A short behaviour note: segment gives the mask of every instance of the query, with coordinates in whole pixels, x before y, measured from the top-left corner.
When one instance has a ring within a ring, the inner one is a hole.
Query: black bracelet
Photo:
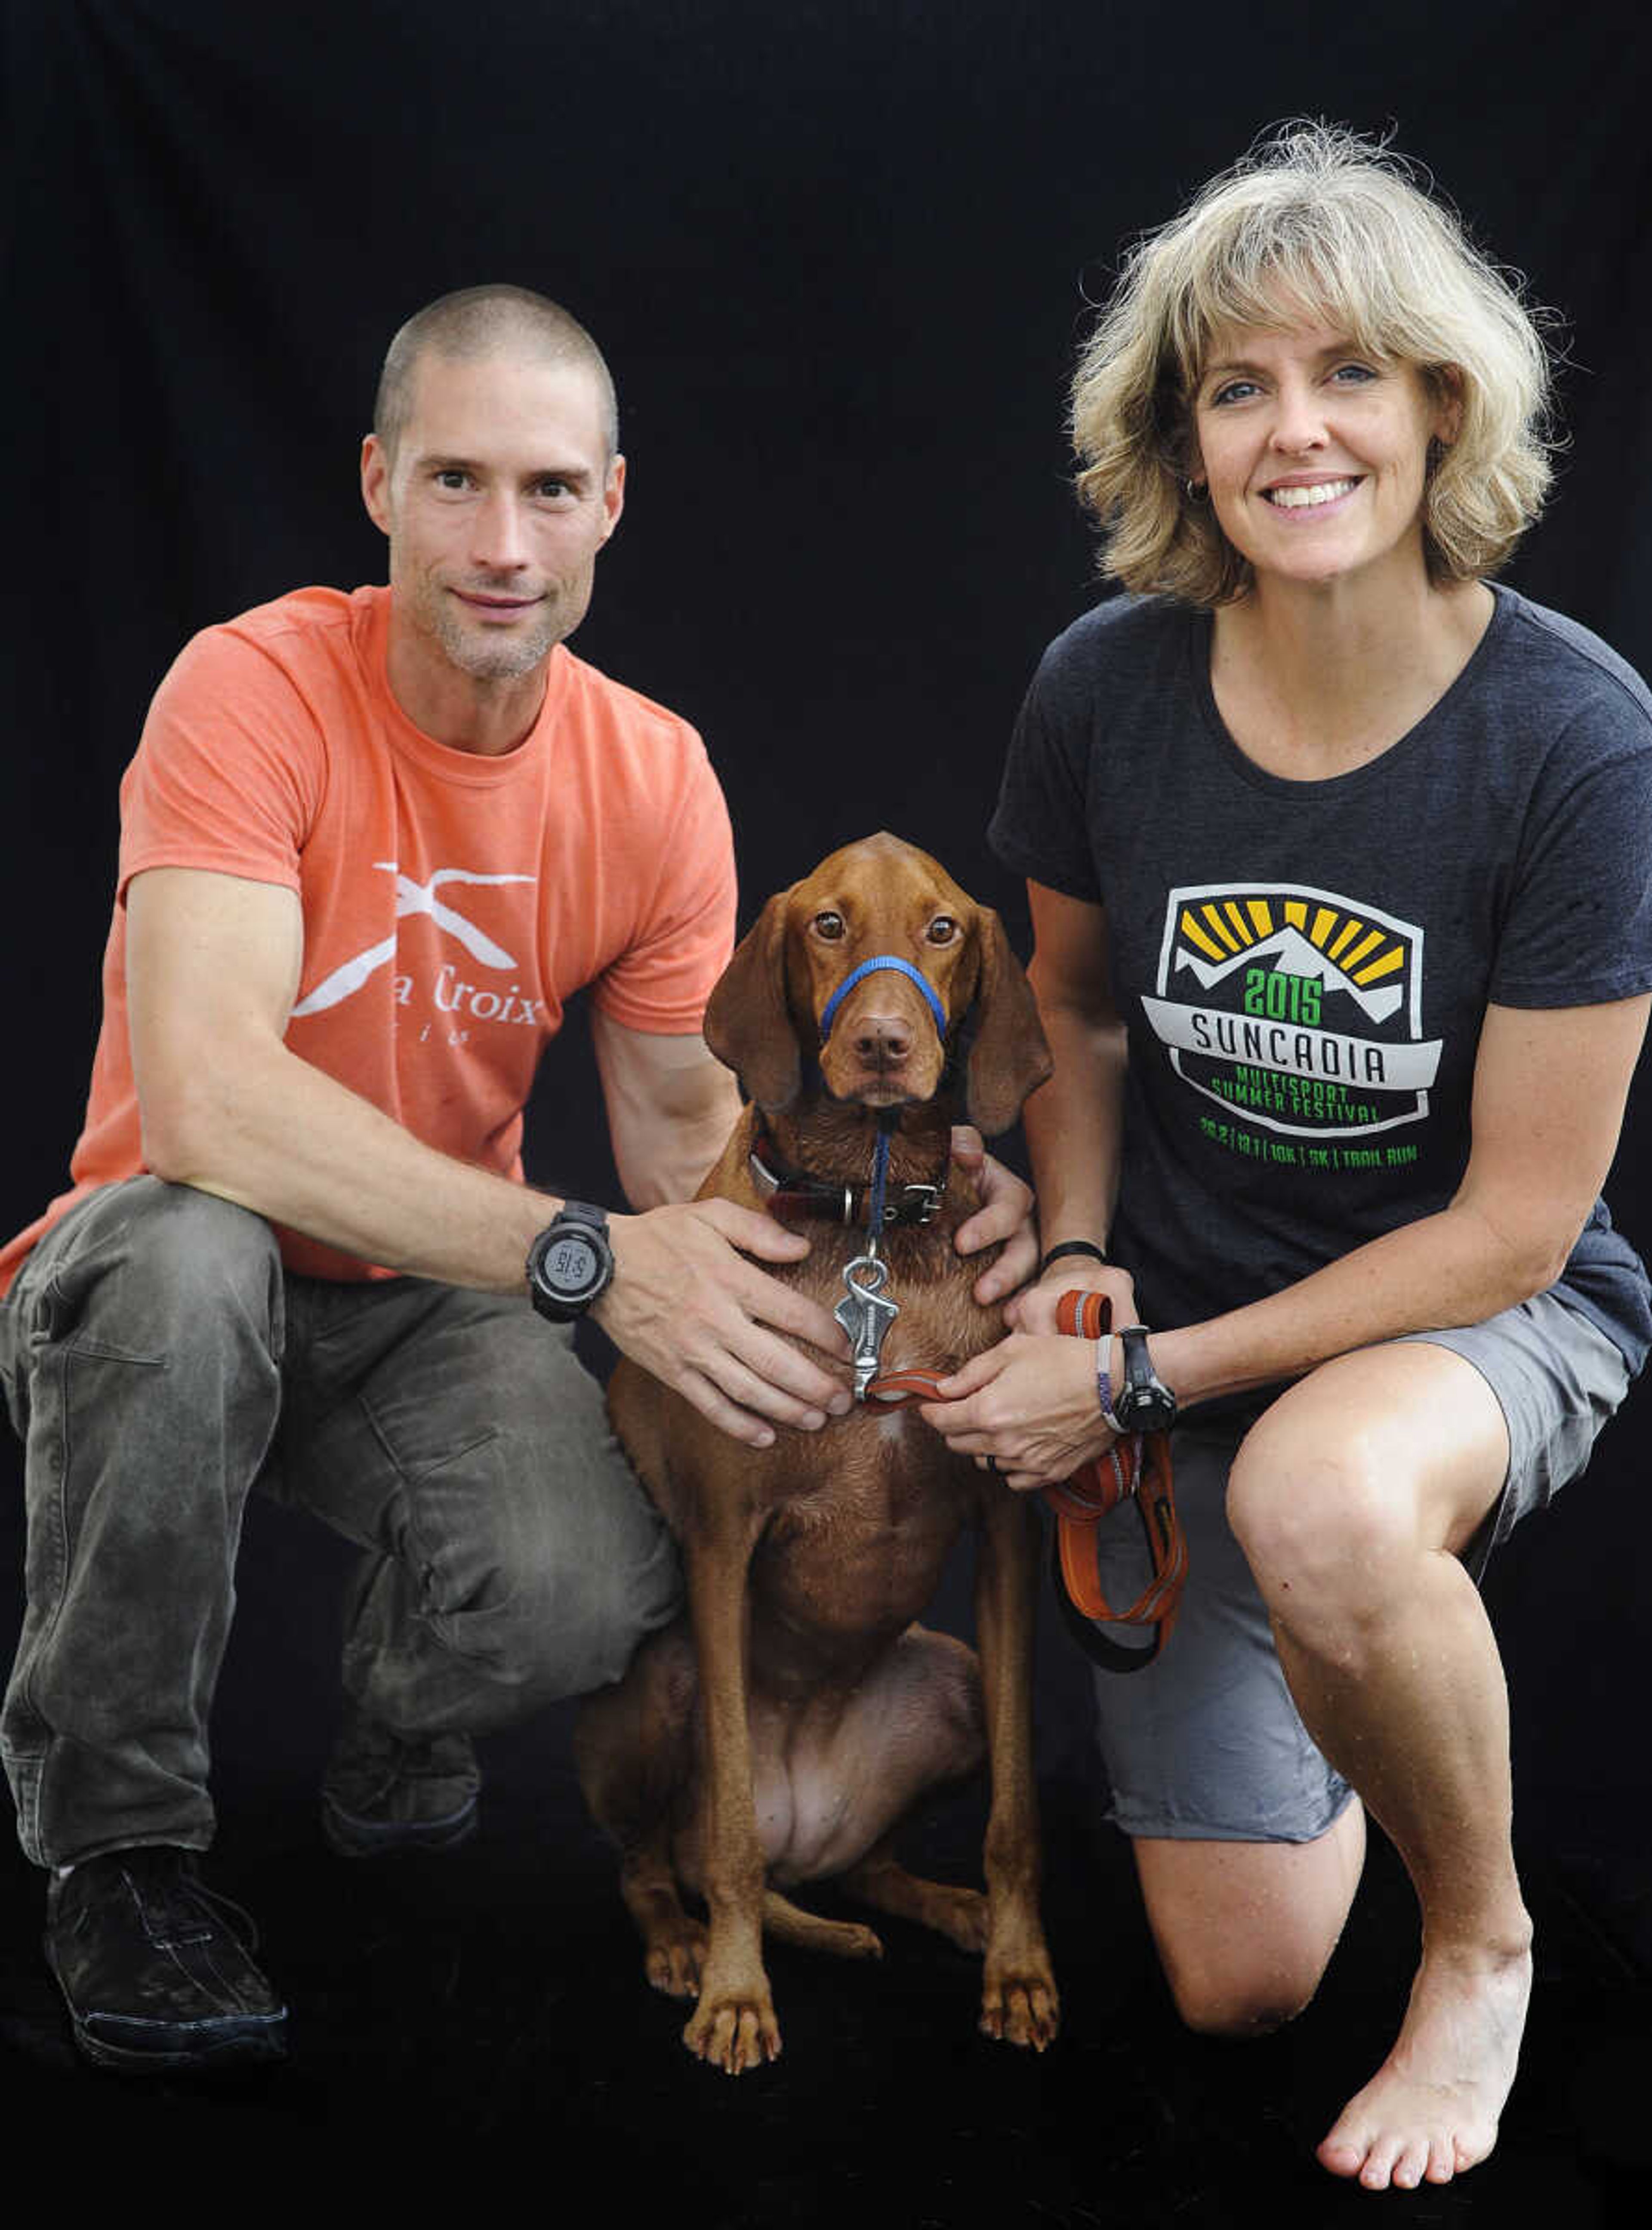
[[[1097,1263],[1107,1266],[1108,1258],[1102,1247],[1093,1242],[1080,1239],[1060,1242],[1051,1247],[1044,1256],[1040,1266],[1040,1276],[1057,1260],[1066,1256],[1083,1255],[1093,1258]]]

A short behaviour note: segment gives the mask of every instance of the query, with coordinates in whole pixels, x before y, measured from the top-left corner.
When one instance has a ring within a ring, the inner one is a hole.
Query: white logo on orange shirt
[[[375,868],[396,875],[395,917],[427,915],[485,965],[502,971],[517,969],[517,960],[477,925],[435,895],[438,886],[456,881],[474,885],[532,884],[537,878],[525,874],[491,874],[454,868],[437,869],[423,885],[402,873],[396,862],[375,862]],[[343,1002],[395,957],[397,940],[394,934],[339,965],[291,1009],[293,1019],[318,1013]]]

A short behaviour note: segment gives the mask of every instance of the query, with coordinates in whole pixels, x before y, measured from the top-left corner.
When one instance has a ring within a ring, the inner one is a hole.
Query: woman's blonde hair
[[[1539,327],[1547,318],[1523,305],[1519,278],[1496,269],[1473,248],[1456,216],[1418,188],[1402,158],[1342,127],[1305,122],[1282,128],[1203,189],[1183,214],[1137,244],[1081,357],[1073,385],[1071,422],[1081,497],[1103,525],[1102,570],[1130,589],[1212,607],[1246,593],[1251,569],[1225,537],[1207,501],[1189,493],[1192,398],[1213,335],[1224,328],[1325,321],[1365,352],[1414,364],[1433,388],[1461,403],[1454,442],[1432,458],[1424,497],[1424,551],[1430,580],[1469,579],[1498,570],[1540,510],[1550,480],[1549,355]]]

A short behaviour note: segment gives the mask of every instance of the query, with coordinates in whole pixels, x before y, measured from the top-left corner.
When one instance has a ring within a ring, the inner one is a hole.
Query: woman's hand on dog
[[[949,1448],[998,1472],[1012,1489],[1027,1492],[1070,1479],[1083,1465],[1103,1454],[1117,1437],[1102,1419],[1096,1378],[1096,1344],[1090,1340],[1017,1331],[938,1383],[939,1400],[920,1405],[919,1415],[942,1436]]]
[[[980,1133],[972,1125],[954,1127],[951,1141],[951,1158],[960,1169],[976,1176],[981,1205],[958,1229],[954,1241],[957,1253],[964,1258],[1000,1243],[1003,1250],[973,1286],[974,1299],[987,1306],[1015,1292],[1037,1270],[1038,1249],[1032,1191],[1017,1175],[987,1154]]]
[[[719,1428],[754,1448],[773,1445],[775,1423],[812,1431],[852,1406],[850,1387],[792,1344],[800,1339],[826,1355],[847,1358],[847,1338],[829,1312],[760,1269],[747,1255],[777,1263],[800,1260],[808,1252],[807,1241],[771,1218],[726,1201],[710,1198],[608,1219],[615,1265],[613,1281],[591,1312],[619,1348],[682,1395]]]

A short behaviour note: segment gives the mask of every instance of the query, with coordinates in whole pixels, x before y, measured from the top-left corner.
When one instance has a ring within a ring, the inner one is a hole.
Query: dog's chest
[[[849,1639],[904,1624],[921,1614],[935,1589],[942,1563],[971,1506],[969,1474],[914,1412],[860,1409],[812,1437],[800,1463],[789,1467],[789,1490],[773,1510],[754,1558],[750,1579],[754,1593],[792,1627]]]

